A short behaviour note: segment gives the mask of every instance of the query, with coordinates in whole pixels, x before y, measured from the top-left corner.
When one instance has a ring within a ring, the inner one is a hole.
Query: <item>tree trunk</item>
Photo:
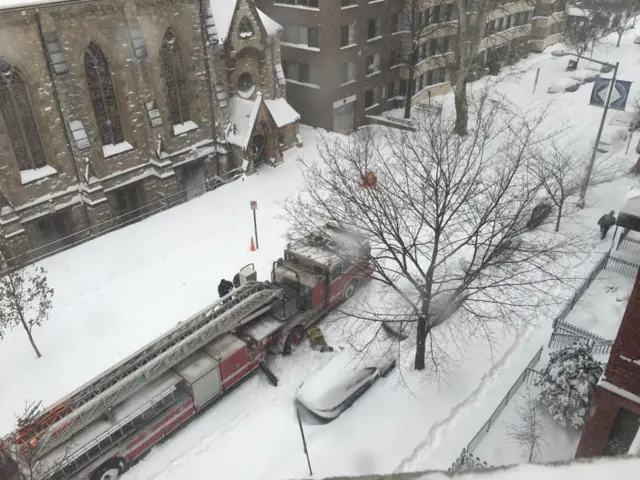
[[[555,228],[555,232],[559,232],[560,225],[562,214],[563,205],[561,203],[558,208],[558,212],[557,217]]]
[[[616,47],[620,47],[621,40],[622,36],[623,35],[619,33],[618,36],[618,38]]]
[[[419,371],[425,368],[426,345],[427,325],[427,318],[422,315],[418,318],[417,329],[417,340],[415,357],[414,362],[414,369]]]
[[[21,318],[21,323],[24,329],[27,334],[32,347],[36,354],[38,358],[41,358],[41,354],[34,340],[31,332],[23,318],[22,320]]]
[[[467,135],[468,131],[468,112],[467,89],[467,85],[466,78],[456,84],[453,89],[454,91],[454,100],[456,112],[456,118],[455,133],[461,136]]]
[[[410,119],[411,116],[412,98],[414,92],[412,86],[415,72],[416,58],[416,49],[411,53],[410,60],[407,89],[405,97],[404,114],[404,119]]]

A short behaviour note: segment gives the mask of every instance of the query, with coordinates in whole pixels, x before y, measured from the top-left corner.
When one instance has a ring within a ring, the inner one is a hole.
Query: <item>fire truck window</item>
[[[341,263],[336,265],[332,266],[330,272],[330,282],[332,282],[336,280],[342,273],[342,267]]]

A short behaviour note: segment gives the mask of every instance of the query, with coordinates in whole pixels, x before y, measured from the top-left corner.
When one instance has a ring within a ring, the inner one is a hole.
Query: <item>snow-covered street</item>
[[[37,360],[22,332],[14,331],[0,342],[0,364],[11,366],[0,370],[0,434],[9,433],[26,400],[50,404],[218,298],[216,287],[221,278],[231,278],[244,264],[255,263],[259,279],[268,279],[273,261],[282,256],[286,224],[281,217],[281,202],[297,192],[302,178],[295,158],[316,156],[316,130],[302,126],[303,148],[287,151],[284,164],[276,168],[263,167],[258,174],[217,189],[191,201],[42,261],[56,294],[50,320],[33,332],[44,358]],[[490,346],[484,339],[472,339],[440,382],[432,383],[404,366],[377,383],[350,409],[328,425],[304,425],[311,463],[317,477],[448,468],[489,416],[542,344],[548,343],[553,316],[544,311],[535,324],[519,332],[509,332]],[[353,354],[342,334],[341,322],[329,322],[322,326],[327,342],[337,349],[332,353],[320,353],[305,345],[288,357],[272,357],[268,364],[281,381],[277,389],[269,385],[260,371],[153,450],[124,476],[125,480],[181,480],[207,477],[245,480],[302,478],[308,473],[294,407],[294,395],[301,382],[337,357]],[[591,84],[584,84],[574,93],[547,93],[548,86],[569,76],[566,57],[553,57],[554,46],[542,54],[533,54],[515,67],[515,71],[492,87],[518,107],[548,107],[555,124],[566,126],[562,142],[588,154],[600,123],[601,109],[589,105]],[[624,177],[589,189],[586,208],[563,222],[563,227],[585,236],[591,248],[583,257],[567,259],[577,279],[587,275],[596,259],[611,246],[608,240],[600,243],[596,221],[606,211],[619,209],[629,188],[638,185],[636,178]],[[595,52],[595,57],[620,62],[619,78],[630,81],[640,78],[640,46],[632,44],[640,26],[626,35],[620,48],[610,46]],[[567,320],[612,339],[625,303],[610,302],[612,322],[591,318],[588,305]],[[636,132],[628,157],[623,156],[626,143],[612,142],[612,161],[622,161],[626,170],[635,162],[634,149],[640,135]],[[615,297],[631,288],[605,271],[599,279],[604,290]],[[249,251],[253,225],[249,201],[258,201],[259,251]],[[608,124],[615,112],[609,113],[604,138],[613,139],[621,127]],[[541,75],[534,95],[533,88],[538,67]],[[619,294],[607,289],[608,284],[618,284]],[[639,86],[634,84],[631,95],[640,96]],[[480,80],[473,88],[480,88],[487,80]],[[452,108],[449,95],[444,108]]]

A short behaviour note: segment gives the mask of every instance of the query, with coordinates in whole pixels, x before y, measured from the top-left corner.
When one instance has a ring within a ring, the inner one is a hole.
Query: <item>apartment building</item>
[[[409,87],[407,68],[399,60],[403,58],[412,37],[407,31],[406,0],[256,0],[257,5],[283,26],[281,41],[282,64],[287,84],[287,99],[301,115],[303,123],[347,134],[359,126],[368,123],[368,118],[390,109],[402,107],[408,87],[413,91],[413,103],[428,102],[430,97],[443,94],[450,89],[447,65],[453,58],[452,52],[457,30],[457,16],[454,5],[440,0],[423,0],[420,21],[437,26],[430,35],[421,39],[415,76]],[[481,44],[473,79],[497,69],[505,63],[512,63],[530,51],[540,51],[558,40],[564,12],[564,0],[522,0],[506,4],[489,15],[487,24],[480,26],[487,34]]]

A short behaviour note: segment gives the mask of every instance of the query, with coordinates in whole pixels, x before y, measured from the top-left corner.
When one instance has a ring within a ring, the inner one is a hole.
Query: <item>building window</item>
[[[399,14],[394,14],[396,15],[391,15],[389,18],[389,27],[390,33],[397,33],[399,30]]]
[[[356,80],[356,63],[352,61],[342,63],[341,74],[341,84],[349,83]]]
[[[372,107],[375,103],[375,90],[373,89],[369,89],[365,91],[365,108],[367,108]]]
[[[341,30],[341,44],[340,42],[341,47],[344,47],[356,44],[357,40],[356,35],[356,23],[351,23],[353,24],[342,25]]]
[[[309,65],[301,62],[290,61],[288,60],[283,60],[282,64],[285,77],[290,80],[305,83],[313,83],[312,81],[314,76],[312,74]]]
[[[627,454],[630,447],[640,427],[640,415],[625,409],[621,408],[618,412],[605,447],[604,456],[614,456]]]
[[[441,67],[431,70],[427,71],[426,80],[426,86],[440,84],[446,81],[446,67]]]
[[[38,133],[34,116],[30,104],[23,78],[9,63],[0,58],[0,107],[6,126],[13,151],[20,170],[36,169],[46,165],[43,147]]]
[[[358,4],[358,0],[341,0],[341,7],[345,7],[354,6]]]
[[[377,53],[366,56],[367,75],[373,74],[379,72],[380,68],[380,55]]]
[[[109,64],[106,56],[101,48],[96,44],[91,42],[86,50],[84,58],[84,67],[94,114],[100,135],[102,145],[118,144],[124,142],[124,137],[113,83]]]
[[[238,78],[237,83],[237,87],[240,92],[245,93],[249,93],[253,88],[253,82],[252,78],[250,74],[244,71]]]
[[[390,99],[396,96],[396,83],[394,82],[392,82],[388,84],[387,89],[387,97]]]
[[[444,22],[449,22],[453,20],[453,4],[444,4],[446,5],[442,5],[441,16],[441,21]]]
[[[254,34],[253,27],[251,23],[247,17],[243,17],[239,24],[238,31],[238,36],[243,39],[251,38]]]
[[[370,40],[382,36],[381,19],[370,19],[368,22],[367,39]]]
[[[319,28],[316,27],[283,26],[283,41],[289,43],[308,46],[308,47],[319,48]]]
[[[59,211],[42,218],[37,221],[38,232],[40,237],[40,244],[45,247],[46,252],[53,252],[60,248],[73,243],[73,239],[71,234],[69,214],[68,211]]]
[[[173,125],[182,124],[190,120],[190,113],[186,73],[181,47],[172,31],[168,30],[165,35],[162,42],[161,51],[162,68],[167,94],[168,105],[171,121]]]
[[[318,8],[319,0],[275,0],[273,4],[284,5],[294,5],[312,8]]]

